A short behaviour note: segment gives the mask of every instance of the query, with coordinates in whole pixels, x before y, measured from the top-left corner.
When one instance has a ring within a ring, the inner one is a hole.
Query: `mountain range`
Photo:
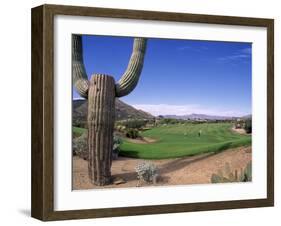
[[[150,119],[154,118],[154,116],[144,111],[135,109],[135,108],[127,104],[120,100],[120,99],[116,98],[115,103],[115,116],[116,120],[122,120],[131,118],[138,119]],[[84,99],[77,99],[72,101],[72,113],[73,125],[84,127],[86,123],[87,119],[87,113],[88,101]]]
[[[246,115],[241,117],[231,116],[220,116],[210,115],[202,114],[198,114],[192,113],[194,114],[180,115],[165,115],[162,117],[167,118],[179,119],[186,120],[194,120],[198,119],[205,120],[232,120],[240,118],[244,118],[245,119],[250,118],[253,116],[251,115]]]
[[[115,107],[115,116],[116,120],[123,120],[132,118],[135,119],[152,119],[156,117],[142,110],[137,109],[127,104],[120,100],[121,99],[116,98]],[[87,120],[87,110],[88,104],[87,100],[83,99],[77,99],[73,101],[72,107],[73,109],[72,113],[73,125],[81,127],[85,127]],[[241,117],[219,116],[200,114],[192,113],[194,114],[178,115],[164,115],[161,117],[165,118],[169,118],[187,120],[234,120],[239,118],[243,118],[245,119],[253,117],[251,116],[253,115],[248,115]]]

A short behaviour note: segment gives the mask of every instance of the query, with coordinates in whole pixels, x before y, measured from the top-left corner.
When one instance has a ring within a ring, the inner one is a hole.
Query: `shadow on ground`
[[[31,216],[31,211],[28,209],[19,209],[18,212],[23,215],[29,217]]]

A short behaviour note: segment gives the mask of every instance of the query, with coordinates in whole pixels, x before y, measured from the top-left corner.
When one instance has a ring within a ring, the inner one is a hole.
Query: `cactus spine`
[[[135,38],[134,41],[133,51],[126,71],[116,85],[113,77],[102,74],[94,74],[89,82],[87,78],[83,61],[82,38],[78,35],[73,35],[72,42],[72,56],[73,62],[72,67],[73,79],[73,83],[81,97],[88,98],[88,150],[89,154],[88,169],[89,177],[93,184],[100,186],[109,184],[111,180],[111,168],[113,144],[113,134],[115,118],[115,97],[121,97],[129,94],[137,85],[143,65],[146,46],[146,39],[142,38]]]

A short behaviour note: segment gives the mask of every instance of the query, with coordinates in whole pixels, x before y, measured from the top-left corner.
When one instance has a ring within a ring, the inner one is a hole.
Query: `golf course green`
[[[121,150],[120,155],[129,157],[147,159],[163,159],[190,156],[203,153],[212,152],[219,152],[231,148],[242,146],[247,146],[251,145],[251,135],[245,135],[239,134],[231,130],[232,124],[230,123],[205,123],[199,124],[185,123],[187,124],[162,125],[140,133],[142,137],[150,138],[155,140],[155,142],[149,143],[137,143],[125,138],[121,147],[120,145]]]

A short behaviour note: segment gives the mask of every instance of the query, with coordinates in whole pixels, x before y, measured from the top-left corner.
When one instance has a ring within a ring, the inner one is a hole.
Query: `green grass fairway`
[[[209,152],[217,152],[235,147],[251,145],[251,136],[238,134],[232,131],[231,130],[232,124],[228,123],[206,123],[202,124],[182,124],[162,126],[156,127],[141,133],[142,136],[152,138],[158,140],[155,143],[141,144],[132,143],[125,139],[121,147],[120,155],[130,157],[148,159],[161,159],[172,158],[195,155],[197,154]],[[197,135],[200,130],[202,132],[200,137]]]

